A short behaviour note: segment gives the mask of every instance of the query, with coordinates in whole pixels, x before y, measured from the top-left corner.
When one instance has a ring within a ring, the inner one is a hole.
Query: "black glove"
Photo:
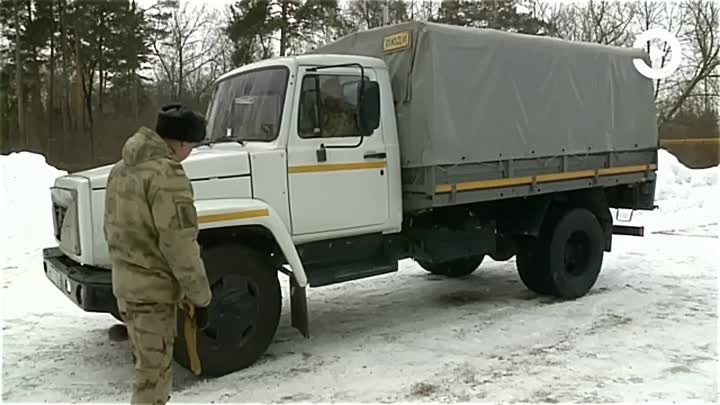
[[[195,317],[197,326],[199,330],[205,330],[209,325],[209,321],[207,309],[206,307],[195,307]]]

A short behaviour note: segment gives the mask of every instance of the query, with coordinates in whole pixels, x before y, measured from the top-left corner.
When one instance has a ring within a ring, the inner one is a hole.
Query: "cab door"
[[[357,120],[360,68],[339,68],[310,71],[301,68],[299,72],[294,117],[288,144],[289,195],[293,235],[306,235],[327,233],[354,234],[382,229],[389,220],[389,184],[387,172],[386,149],[381,125],[369,136],[361,137]],[[372,70],[364,69],[366,80],[375,81],[375,75]]]

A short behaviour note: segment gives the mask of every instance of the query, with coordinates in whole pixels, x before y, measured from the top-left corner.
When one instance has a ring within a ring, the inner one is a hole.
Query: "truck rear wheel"
[[[426,270],[433,274],[442,275],[453,278],[468,275],[474,272],[481,264],[485,256],[481,256],[479,257],[475,257],[463,258],[441,263],[432,263],[421,261],[417,263]]]
[[[520,279],[526,287],[537,294],[546,295],[552,295],[555,293],[547,264],[546,256],[541,243],[538,241],[526,241],[520,244],[516,259],[516,265]]]
[[[584,296],[596,282],[602,265],[604,250],[604,234],[601,226],[596,217],[587,209],[571,209],[555,220],[551,217],[547,218],[550,222],[544,227],[538,240],[533,242],[526,242],[522,244],[516,260],[519,275],[524,284],[531,290],[541,294],[553,295],[566,299],[574,299]]]
[[[209,377],[219,377],[249,367],[264,354],[272,341],[278,325],[282,306],[280,285],[277,276],[277,271],[263,255],[249,248],[232,244],[205,247],[202,254],[213,295],[211,303],[208,309],[209,327],[204,331],[197,331],[197,348],[202,368],[202,375]],[[175,360],[189,370],[190,364],[183,332],[185,313],[180,310],[178,314],[178,333],[174,348]]]

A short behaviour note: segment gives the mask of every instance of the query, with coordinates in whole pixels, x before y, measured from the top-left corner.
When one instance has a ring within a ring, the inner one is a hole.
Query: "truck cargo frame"
[[[654,187],[657,151],[653,150],[622,152],[609,152],[580,155],[565,155],[554,157],[510,160],[449,166],[438,166],[403,169],[403,206],[406,211],[423,210],[433,208],[529,196],[597,187],[611,187],[647,183],[648,187]],[[652,209],[652,207],[637,205],[636,209]]]

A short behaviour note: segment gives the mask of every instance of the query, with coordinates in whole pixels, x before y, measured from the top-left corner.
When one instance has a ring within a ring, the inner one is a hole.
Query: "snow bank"
[[[713,191],[703,189],[707,187],[713,187],[718,185],[718,173],[720,173],[720,167],[718,166],[706,169],[694,170],[688,168],[681,163],[675,156],[663,149],[659,150],[658,179],[656,198],[658,201],[678,199],[687,199],[688,197],[699,196],[699,191]]]
[[[704,169],[695,170],[687,168],[676,157],[662,148],[658,153],[658,170],[657,174],[656,199],[657,210],[650,212],[642,211],[635,214],[633,224],[645,226],[652,232],[695,233],[699,227],[704,226],[705,236],[717,235],[718,223],[720,219],[720,190],[717,185],[720,172],[720,166]]]
[[[49,188],[53,186],[55,179],[67,173],[50,166],[42,155],[26,152],[21,152],[8,155],[0,155],[0,241],[2,245],[0,249],[0,268],[15,267],[18,262],[29,256],[38,256],[42,248],[55,245],[52,228],[51,203]]]

